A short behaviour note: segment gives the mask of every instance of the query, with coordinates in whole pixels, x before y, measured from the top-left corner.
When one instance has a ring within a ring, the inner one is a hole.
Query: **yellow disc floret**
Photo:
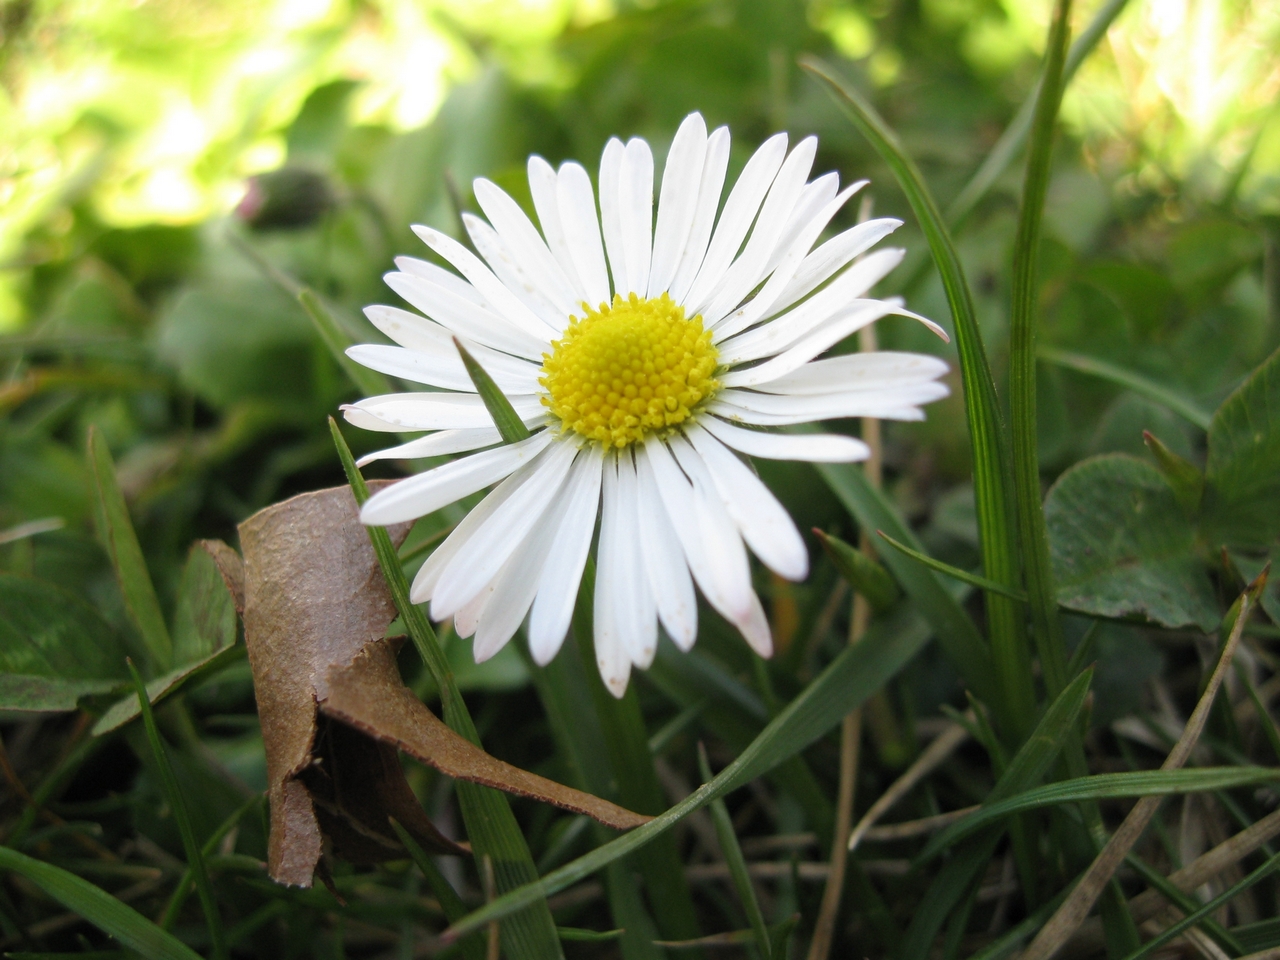
[[[588,439],[619,448],[643,439],[648,433],[668,430],[688,420],[697,406],[720,387],[714,377],[718,353],[699,315],[689,319],[667,294],[646,300],[633,293],[626,299],[619,295],[598,310],[588,308],[584,318],[573,317],[562,338],[552,343],[552,352],[544,355],[542,386],[549,392],[542,402],[560,419],[566,431],[571,430]]]

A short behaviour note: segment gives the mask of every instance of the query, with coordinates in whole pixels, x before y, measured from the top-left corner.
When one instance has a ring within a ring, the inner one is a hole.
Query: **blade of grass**
[[[710,802],[710,809],[721,851],[729,868],[734,887],[755,936],[756,946],[764,960],[773,960],[772,946],[767,928],[730,815],[722,798],[718,798]],[[700,742],[697,747],[700,772],[704,783],[713,780],[704,745]]]
[[[1123,859],[1142,834],[1161,802],[1157,795],[1140,799],[1087,870],[1081,882],[1040,932],[1024,954],[1024,960],[1049,960],[1078,928]],[[1187,760],[1207,722],[1217,693],[1229,667],[1253,603],[1266,585],[1266,570],[1233,605],[1234,620],[1215,669],[1180,738],[1162,765],[1162,771],[1177,771]]]
[[[881,530],[877,530],[877,535],[897,550],[918,562],[945,575],[988,591],[1000,594],[1022,603],[1028,603],[1028,595],[1020,590],[1014,590],[989,579],[963,570],[935,559],[924,553],[913,549],[897,541]]]
[[[1056,0],[1049,34],[1045,64],[1036,103],[1018,227],[1014,245],[1010,329],[1009,391],[1013,445],[1014,497],[1034,639],[1040,656],[1042,674],[1048,696],[1056,697],[1066,685],[1066,658],[1050,562],[1047,532],[1043,513],[1037,438],[1036,343],[1040,234],[1056,123],[1064,82],[1063,69],[1067,48],[1071,0]]]
[[[843,577],[856,592],[863,595],[877,612],[883,612],[891,608],[901,595],[896,583],[881,564],[865,553],[835,536],[814,528],[815,534]]]
[[[156,723],[144,682],[131,660],[128,664],[138,698],[144,726],[164,794],[178,828],[194,883],[205,915],[215,960],[227,960],[228,955],[223,928],[201,846],[196,840],[187,805],[171,765]]]
[[[354,344],[346,331],[342,328],[319,296],[309,288],[303,287],[295,293],[296,298],[312,322],[319,336],[341,369],[364,396],[375,396],[394,392],[391,383],[385,375],[362,365],[348,357],[344,351]]]
[[[174,923],[195,882],[195,872],[189,863],[173,892],[160,921],[160,926],[166,930],[172,930]],[[256,795],[247,800],[229,816],[224,821],[205,842],[201,849],[202,856],[207,858],[214,854],[218,846],[236,825],[248,810],[262,801],[263,797]]]
[[[1176,392],[1140,374],[1100,359],[1042,344],[1036,351],[1039,359],[1082,373],[1100,378],[1132,391],[1167,408],[1206,432],[1211,424],[1212,415]]]
[[[1009,488],[1011,465],[1007,438],[994,381],[977,322],[970,289],[948,230],[930,190],[893,131],[863,97],[814,57],[803,57],[800,65],[824,83],[828,92],[892,170],[922,228],[939,271],[952,313],[964,389],[964,399],[973,457],[974,487],[985,575],[1011,589],[1020,590],[1017,535]],[[998,696],[988,699],[996,711],[1004,737],[1012,746],[1020,743],[1034,722],[1036,704],[1022,611],[1013,600],[998,594],[985,594],[989,636]]]
[[[122,944],[148,960],[201,960],[200,956],[180,941],[113,896],[68,871],[17,852],[7,847],[0,847],[0,870],[7,870],[19,874],[58,902]]]
[[[917,610],[927,621],[948,655],[958,668],[966,686],[984,700],[993,694],[991,678],[994,671],[991,654],[971,617],[933,574],[901,554],[891,552],[881,557]],[[838,464],[817,464],[818,472],[859,525],[867,529],[888,530],[899,541],[921,551],[922,545],[882,492],[873,487],[856,465]]]
[[[528,438],[531,434],[518,415],[509,401],[494,382],[492,378],[465,348],[456,336],[453,341],[469,376],[505,443],[514,443]]]
[[[1167,900],[1185,915],[1189,915],[1200,909],[1201,903],[1193,897],[1182,892],[1179,888],[1139,857],[1130,853],[1125,862],[1138,873],[1149,886],[1156,890]],[[1225,949],[1233,951],[1237,956],[1242,956],[1248,952],[1234,937],[1210,916],[1205,916],[1199,921],[1204,931]]]
[[[452,886],[421,847],[396,819],[389,818],[390,824],[431,889],[447,919],[452,922],[464,916],[467,911],[465,905]],[[485,960],[485,945],[478,934],[462,939],[458,946],[466,960]]]
[[[105,440],[96,427],[91,425],[88,436],[88,460],[94,483],[94,517],[100,539],[112,563],[129,618],[137,629],[145,647],[145,662],[150,674],[162,672],[172,667],[172,643],[116,474],[115,467]]]
[[[496,790],[460,781],[455,786],[478,868],[482,870],[485,857],[491,860],[497,892],[532,888],[538,874],[524,837],[504,795]],[[480,746],[480,739],[441,646],[423,611],[409,600],[409,587],[394,546],[384,528],[374,526],[366,527],[382,571],[407,632],[439,688],[445,723],[465,738]],[[545,897],[539,894],[527,898],[500,928],[505,953],[515,960],[563,956]],[[334,419],[328,419],[334,441],[357,503],[363,504],[370,494]]]
[[[864,701],[896,674],[924,646],[929,630],[910,609],[900,610],[874,625],[860,645],[844,649],[812,683],[784,709],[736,759],[709,782],[654,819],[544,877],[537,883],[498,898],[444,933],[447,938],[456,938],[527,904],[565,888],[644,845],[714,799],[767,772],[805,748],[838,724],[847,712]]]

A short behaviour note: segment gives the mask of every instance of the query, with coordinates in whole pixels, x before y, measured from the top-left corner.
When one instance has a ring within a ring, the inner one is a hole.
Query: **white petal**
[[[472,303],[483,307],[488,310],[493,310],[479,292],[468,282],[455,274],[436,264],[421,259],[404,256],[398,256],[394,261],[398,269],[402,272],[428,281],[447,290],[457,296]]]
[[[503,285],[554,334],[562,330],[572,310],[559,308],[546,294],[531,272],[527,258],[523,261],[491,226],[482,219],[470,213],[462,213],[463,223],[475,247]]]
[[[631,666],[631,657],[625,646],[620,622],[623,615],[620,591],[623,568],[618,548],[620,529],[616,453],[605,457],[603,476],[601,524],[597,555],[598,565],[594,591],[593,647],[599,672],[606,686],[615,697],[620,698],[625,693]]]
[[[817,138],[807,137],[789,155],[771,186],[746,246],[716,287],[707,291],[701,303],[691,301],[690,309],[704,314],[711,326],[739,305],[749,292],[764,279],[764,270],[803,191],[816,152]]]
[[[902,221],[890,217],[863,222],[837,235],[820,246],[804,259],[791,281],[778,298],[773,307],[775,313],[780,312],[806,296],[854,259],[864,253],[886,236],[902,225]]]
[[[630,289],[617,291],[625,295],[632,291],[641,297],[645,296],[651,261],[653,218],[653,157],[647,142],[640,138],[633,138],[628,142],[621,171],[620,186],[620,221]]]
[[[621,575],[618,580],[621,602],[619,622],[624,646],[634,665],[644,669],[652,664],[657,645],[657,612],[641,550],[641,518],[639,512],[638,482],[630,451],[621,451],[618,457],[618,517],[620,534],[616,545]]]
[[[615,136],[607,142],[602,155],[599,173],[599,202],[602,230],[615,292],[625,295],[631,288],[627,267],[622,227],[622,170],[625,163],[625,145]]]
[[[507,322],[496,313],[422,277],[405,273],[388,273],[383,277],[387,285],[412,305],[434,319],[454,334],[498,350],[539,361],[547,345],[543,340],[531,336]]]
[[[777,299],[788,284],[811,247],[828,223],[859,187],[859,184],[854,184],[836,196],[818,213],[810,217],[799,234],[783,253],[774,271],[759,292],[748,302],[716,322],[716,338],[724,338],[752,326],[771,312]],[[715,316],[720,308],[714,304],[707,316]]]
[[[827,419],[870,416],[883,419],[922,420],[919,405],[939,399],[949,392],[945,385],[933,382],[901,390],[808,396],[775,395],[736,390],[723,390],[708,408],[711,413],[726,419],[767,426],[794,424]]]
[[[377,396],[364,399],[351,406],[376,418],[382,425],[365,429],[379,429],[385,432],[478,428],[492,425],[493,420],[481,398],[475,393],[427,392],[415,392]],[[515,395],[510,398],[515,411],[523,421],[544,415],[546,411],[539,397],[530,395]]]
[[[848,269],[825,288],[787,313],[777,317],[758,327],[718,343],[721,364],[730,365],[775,354],[811,332],[829,318],[847,309],[901,261],[904,251],[897,248],[888,248],[874,252]]]
[[[794,244],[810,221],[817,216],[839,193],[839,175],[833,171],[818,177],[806,184],[794,207],[786,225],[780,234],[773,253],[765,268],[765,275],[772,275],[782,257]],[[870,182],[864,180],[850,185],[845,188],[855,194]]]
[[[681,300],[687,307],[703,304],[715,292],[747,233],[786,155],[787,135],[779,133],[766,140],[749,160],[731,191],[721,214],[705,258],[689,291]],[[691,316],[697,310],[689,309]]]
[[[552,430],[544,430],[523,441],[474,454],[408,478],[374,494],[361,509],[361,522],[371,525],[386,525],[411,520],[431,513],[506,477],[541,453],[552,440]]]
[[[499,315],[518,330],[541,342],[549,342],[553,331],[508,289],[489,269],[484,263],[461,244],[439,231],[423,225],[413,225],[412,229],[424,242],[459,271],[476,289]]]
[[[756,386],[755,389],[771,393],[784,393],[792,395],[823,394],[861,390],[885,390],[900,386],[911,386],[942,377],[950,370],[945,361],[932,355],[890,351],[849,354],[806,363],[793,372]]]
[[[389,425],[380,419],[367,412],[352,405],[344,405],[340,408],[346,421],[361,429],[379,432],[400,432],[398,428]]]
[[[451,615],[492,581],[504,563],[530,533],[553,501],[562,484],[577,450],[571,443],[558,443],[553,445],[530,467],[531,476],[468,540],[441,575],[432,593],[431,606],[433,619],[443,619]]]
[[[792,519],[773,494],[754,473],[720,442],[696,424],[692,424],[684,432],[704,462],[727,509],[753,553],[768,567],[781,576],[793,581],[803,580],[808,572],[808,551]]]
[[[442,431],[430,434],[396,446],[365,455],[357,461],[357,466],[362,467],[377,460],[394,459],[418,459],[472,451],[499,443],[501,439],[496,427],[487,427]]]
[[[608,278],[606,270],[594,197],[589,176],[580,164],[569,162],[561,166],[557,180],[557,194],[561,219],[567,242],[578,274],[587,293],[587,301],[593,308],[610,301]]]
[[[465,639],[474,635],[488,602],[493,599],[494,593],[491,587],[477,594],[475,598],[458,610],[454,616],[454,630],[459,637]],[[481,662],[481,658],[477,654],[475,662]]]
[[[867,459],[871,451],[864,442],[856,438],[834,434],[779,434],[746,429],[726,422],[712,415],[698,421],[704,428],[728,446],[747,455],[767,459],[819,462],[853,462]]]
[[[771,645],[766,624],[762,642],[759,626],[760,605],[753,589],[747,555],[738,529],[720,497],[704,461],[682,435],[671,437],[670,447],[681,467],[692,482],[698,535],[705,546],[702,558],[708,569],[708,579],[717,584],[717,593],[723,601],[722,614],[741,631],[750,644],[763,656],[771,655]],[[708,593],[708,599],[715,606],[715,599]]]
[[[448,346],[451,353],[428,352],[381,344],[357,345],[346,349],[346,355],[365,367],[406,380],[452,390],[475,392],[475,386],[461,361],[454,344],[450,342]],[[477,348],[472,348],[473,356],[490,375],[505,395],[529,395],[538,391],[538,368],[496,351],[485,351],[486,356]]]
[[[508,248],[525,267],[530,279],[557,308],[567,315],[576,309],[581,298],[543,239],[519,205],[504,191],[488,180],[480,178],[473,185],[477,201]]]
[[[655,297],[668,290],[686,245],[694,219],[707,149],[707,136],[705,123],[700,113],[689,114],[681,124],[673,140],[664,165],[648,286],[648,296]]]
[[[647,457],[641,453],[636,459],[640,524],[640,541],[645,567],[661,621],[667,633],[680,650],[687,651],[694,645],[697,632],[697,605],[692,580],[680,544],[661,499],[651,465]]]
[[[490,493],[471,509],[448,536],[430,555],[416,574],[410,592],[410,600],[416,604],[430,600],[436,584],[444,570],[474,533],[481,528],[488,518],[522,486],[528,481],[532,474],[528,469],[521,469],[506,478]]]
[[[703,263],[717,212],[727,169],[730,149],[730,135],[727,127],[722,126],[713,132],[707,140],[705,158],[698,187],[695,212],[687,239],[680,254],[674,277],[668,291],[674,302],[682,304]]]
[[[570,624],[599,509],[603,457],[597,448],[588,446],[574,463],[564,496],[567,506],[565,518],[556,534],[555,542],[540,575],[537,597],[533,604],[528,631],[531,656],[539,666],[546,666],[560,648]]]
[[[527,165],[529,186],[541,227],[551,251],[569,283],[573,293],[573,303],[575,307],[581,302],[588,299],[587,291],[580,279],[566,238],[560,213],[556,172],[543,158],[535,155],[530,157]]]

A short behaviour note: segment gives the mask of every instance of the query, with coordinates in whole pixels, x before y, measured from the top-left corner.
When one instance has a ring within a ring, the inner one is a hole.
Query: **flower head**
[[[599,209],[587,170],[572,161],[555,170],[537,155],[528,161],[529,182],[540,231],[509,196],[488,180],[475,180],[475,195],[487,218],[463,217],[478,256],[438,230],[417,226],[417,234],[458,272],[402,257],[387,284],[426,316],[387,306],[368,307],[368,319],[400,346],[361,345],[347,352],[365,366],[436,389],[369,398],[344,409],[349,422],[371,430],[430,432],[362,460],[470,454],[381,490],[363,506],[362,521],[382,525],[418,518],[496,483],[419,570],[410,595],[438,620],[452,617],[459,636],[473,636],[477,662],[496,654],[526,619],[534,660],[548,663],[564,640],[599,518],[594,635],[596,659],[607,687],[621,697],[632,666],[648,667],[656,652],[659,624],[682,650],[697,637],[696,587],[762,657],[773,650],[769,626],[751,581],[747,548],[781,577],[806,577],[809,555],[793,521],[741,457],[837,462],[866,458],[862,441],[842,435],[779,433],[770,428],[840,417],[922,418],[921,405],[946,395],[944,362],[926,355],[880,352],[815,359],[852,333],[890,313],[913,317],[945,337],[938,326],[904,309],[900,299],[871,299],[868,291],[902,259],[901,249],[870,249],[901,223],[891,218],[862,222],[814,248],[822,231],[865,180],[841,189],[834,172],[808,180],[817,145],[811,136],[788,152],[784,133],[770,138],[752,156],[720,208],[731,139],[723,127],[709,134],[697,112],[682,122],[666,159],[655,224],[652,155],[644,139],[609,140],[599,170]],[[533,435],[505,446],[460,359],[454,337],[486,368]]]

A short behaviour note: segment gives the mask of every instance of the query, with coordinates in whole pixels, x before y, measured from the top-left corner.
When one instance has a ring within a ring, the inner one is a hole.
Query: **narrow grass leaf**
[[[341,369],[364,396],[376,396],[393,392],[392,386],[387,377],[356,362],[346,355],[345,350],[354,344],[317,294],[308,288],[302,288],[294,295],[311,320],[320,338]]]
[[[1023,603],[1028,602],[1028,596],[1024,591],[1013,589],[982,576],[970,573],[935,559],[920,551],[915,550],[899,542],[881,530],[877,530],[877,535],[897,550],[920,563],[944,575]]]
[[[728,810],[722,797],[710,802],[711,814],[722,853],[729,868],[731,878],[736,892],[754,933],[757,948],[765,960],[773,960],[772,943],[740,845]],[[704,745],[698,744],[698,757],[700,770],[704,783],[713,780]]]
[[[503,793],[493,789],[459,780],[456,789],[477,864],[482,866],[485,856],[491,860],[496,889],[501,895],[517,889],[535,891],[509,912],[510,918],[500,927],[504,952],[514,960],[538,960],[563,956],[544,894],[538,892],[536,868],[524,837]],[[445,722],[458,733],[479,747],[480,739],[447,660],[434,631],[422,610],[409,600],[409,586],[395,548],[384,528],[371,526],[366,529],[406,630],[439,688]],[[362,505],[369,497],[367,486],[334,419],[328,420],[333,438],[357,503]],[[500,895],[494,902],[506,899]]]
[[[218,910],[202,849],[195,836],[188,808],[172,767],[155,720],[144,682],[130,660],[129,666],[133,679],[145,730],[150,745],[165,798],[177,824],[193,879],[206,919],[215,960],[225,960],[228,956],[223,925]]]
[[[94,483],[94,515],[99,537],[111,561],[130,620],[138,630],[145,647],[148,673],[156,673],[172,667],[173,646],[116,474],[115,467],[105,440],[96,427],[90,426],[88,438],[88,460]]]
[[[194,885],[196,872],[189,863],[173,891],[160,922],[161,927],[166,930],[172,930],[181,909]],[[244,814],[263,801],[263,796],[255,795],[247,800],[229,816],[219,826],[206,840],[201,849],[202,856],[206,859],[213,855],[222,841],[239,823]]]
[[[849,585],[857,592],[864,596],[877,612],[886,612],[899,599],[900,591],[897,585],[884,567],[872,557],[835,536],[814,528],[814,532],[825,550]]]
[[[1074,371],[1097,377],[1134,392],[1165,407],[1201,429],[1208,431],[1213,416],[1180,394],[1140,374],[1104,360],[1046,345],[1037,347],[1037,355],[1040,359]]]
[[[56,866],[32,858],[6,847],[0,847],[0,870],[13,871],[37,886],[52,898],[147,960],[201,960],[199,955],[180,941],[107,892],[75,875]]]
[[[431,889],[447,919],[452,922],[464,917],[467,911],[465,905],[452,886],[428,855],[406,829],[396,819],[390,818],[390,824]],[[485,960],[485,945],[479,934],[462,939],[459,948],[467,960]]]
[[[505,444],[514,443],[528,438],[531,434],[510,403],[492,378],[477,360],[467,351],[458,338],[454,336],[453,341],[465,367],[479,395],[492,418]]]
[[[964,399],[973,457],[974,487],[984,571],[987,576],[1011,589],[1020,589],[1018,563],[1019,549],[1009,486],[1012,471],[1005,427],[991,369],[977,322],[971,291],[948,229],[932,194],[895,134],[861,94],[840,79],[817,58],[804,57],[800,65],[822,81],[833,98],[890,167],[908,199],[926,237],[951,308],[964,388]],[[1017,745],[1033,724],[1036,705],[1022,611],[1010,598],[988,593],[986,597],[987,618],[998,697],[988,699],[996,711],[1004,736]]]
[[[862,643],[842,651],[808,687],[788,705],[734,761],[709,782],[653,820],[547,875],[539,882],[499,897],[445,932],[450,937],[458,937],[573,884],[650,842],[702,806],[776,767],[826,733],[888,681],[916,655],[929,637],[928,628],[912,610],[902,608],[873,625]]]
[[[1199,909],[1201,905],[1197,899],[1181,890],[1162,874],[1136,855],[1130,854],[1126,859],[1126,863],[1139,874],[1148,885],[1157,891],[1186,916]],[[1210,916],[1204,916],[1199,923],[1203,930],[1221,946],[1238,956],[1242,956],[1248,952],[1241,943]]]

